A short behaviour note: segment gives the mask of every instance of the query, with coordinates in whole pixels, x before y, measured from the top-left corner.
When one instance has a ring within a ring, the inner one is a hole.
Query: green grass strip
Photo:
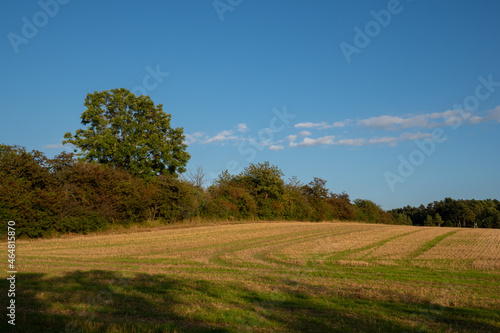
[[[408,255],[407,259],[411,259],[415,258],[434,247],[435,246],[441,241],[448,237],[453,235],[458,232],[458,230],[456,231],[452,231],[445,234],[439,236],[426,243],[424,246],[419,249]]]

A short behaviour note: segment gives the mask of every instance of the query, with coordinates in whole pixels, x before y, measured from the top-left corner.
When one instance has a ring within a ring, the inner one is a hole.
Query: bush
[[[187,219],[198,215],[199,205],[199,196],[197,196],[197,189],[188,183],[168,176],[159,176],[151,184],[157,188],[156,194],[152,200],[152,204],[155,208],[157,218],[162,221],[169,223]]]
[[[356,199],[354,202],[356,206],[357,215],[360,220],[370,223],[394,224],[395,220],[393,216],[389,213],[385,212],[382,208],[370,200]]]

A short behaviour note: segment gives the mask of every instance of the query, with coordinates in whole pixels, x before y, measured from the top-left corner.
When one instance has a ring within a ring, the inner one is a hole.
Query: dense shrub
[[[370,223],[376,223],[393,224],[396,222],[394,218],[391,214],[386,212],[379,206],[373,202],[369,200],[356,199],[354,202],[356,207],[357,215],[360,221],[364,221]]]
[[[142,179],[137,178],[122,170],[91,163],[77,162],[71,154],[63,153],[49,160],[40,152],[36,151],[28,152],[22,147],[0,145],[0,218],[5,221],[16,220],[18,236],[39,237],[53,233],[77,232],[82,233],[104,229],[109,224],[124,224],[147,219],[152,198],[148,195],[147,186]]]
[[[165,222],[173,222],[188,219],[198,214],[199,198],[197,194],[198,189],[195,188],[186,182],[167,176],[159,176],[150,185],[156,188],[154,191],[155,194],[150,204],[153,206],[156,213],[156,218]]]

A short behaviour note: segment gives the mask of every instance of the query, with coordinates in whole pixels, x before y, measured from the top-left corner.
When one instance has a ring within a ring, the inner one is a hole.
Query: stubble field
[[[289,332],[293,331],[336,332],[500,332],[500,230],[399,226],[346,223],[270,222],[204,226],[189,228],[161,228],[116,234],[76,236],[30,241],[17,241],[16,322],[15,332],[185,332],[211,331],[224,332]],[[0,329],[11,330],[4,315]],[[2,242],[2,252],[7,259],[6,244]]]

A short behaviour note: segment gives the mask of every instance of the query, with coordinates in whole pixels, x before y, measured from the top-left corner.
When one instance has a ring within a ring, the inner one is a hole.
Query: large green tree
[[[69,132],[65,134],[63,144],[73,144],[78,156],[84,160],[113,165],[127,170],[136,175],[143,177],[149,177],[162,174],[175,176],[185,171],[185,167],[190,157],[186,150],[187,146],[184,142],[183,128],[171,128],[171,115],[164,112],[162,104],[155,105],[149,96],[136,96],[125,88],[89,93],[86,98],[84,104],[87,109],[81,114],[81,124],[88,126],[84,129],[79,129],[73,134]]]

